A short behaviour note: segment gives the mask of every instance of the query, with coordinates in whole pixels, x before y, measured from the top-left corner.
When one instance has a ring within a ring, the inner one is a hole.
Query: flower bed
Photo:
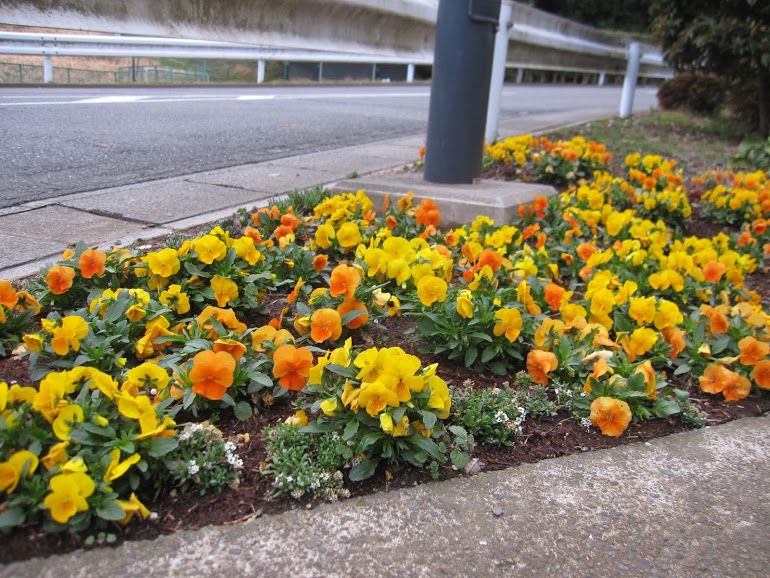
[[[687,187],[705,186],[708,174],[690,185],[672,160],[632,154],[626,175],[606,173],[609,154],[601,145],[580,138],[561,142],[524,136],[490,146],[488,162],[502,174],[560,184],[562,194],[521,207],[516,222],[497,224],[482,215],[466,226],[442,231],[440,210],[428,199],[404,198],[377,211],[363,191],[328,198],[316,192],[234,219],[235,224],[151,250],[101,252],[78,244],[23,290],[0,281],[0,344],[10,356],[0,366],[0,528],[13,543],[3,559],[215,522],[227,522],[292,505],[292,500],[335,499],[376,487],[450,476],[658,435],[770,410],[770,321],[758,293],[745,288],[748,277],[764,268],[770,249],[763,205],[769,191],[766,175],[730,177],[758,198],[741,233],[704,238],[685,236],[682,224],[691,214]],[[719,194],[703,194],[716,209]],[[44,532],[43,546],[28,546]]]

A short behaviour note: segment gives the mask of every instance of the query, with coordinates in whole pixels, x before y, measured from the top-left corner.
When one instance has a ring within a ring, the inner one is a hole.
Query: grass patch
[[[621,171],[626,155],[637,152],[675,158],[689,176],[710,168],[728,168],[732,157],[736,154],[742,136],[745,132],[745,127],[730,118],[718,117],[705,117],[677,111],[650,111],[625,119],[615,118],[578,125],[552,134],[548,138],[569,138],[578,135],[604,143],[614,156],[613,163]]]

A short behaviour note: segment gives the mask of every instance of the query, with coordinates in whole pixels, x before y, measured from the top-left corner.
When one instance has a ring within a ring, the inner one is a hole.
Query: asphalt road
[[[428,114],[429,86],[392,86],[260,87],[102,88],[0,88],[0,208],[33,200],[262,161],[425,132]],[[618,107],[620,87],[544,86],[512,86],[504,88],[501,118],[514,118],[542,112]],[[655,106],[655,90],[641,87],[636,94],[637,105]]]

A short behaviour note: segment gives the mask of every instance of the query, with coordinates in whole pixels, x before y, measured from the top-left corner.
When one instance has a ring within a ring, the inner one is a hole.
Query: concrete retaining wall
[[[0,23],[194,39],[240,42],[285,49],[315,49],[407,58],[414,63],[431,63],[438,0],[163,0],[0,0]],[[625,51],[631,38],[600,30],[537,10],[515,2],[508,60],[509,67],[594,72],[622,73],[625,67]],[[640,74],[644,76],[667,77],[672,72],[660,62],[659,51],[652,45],[642,45],[642,54],[655,53],[654,58],[643,58]]]

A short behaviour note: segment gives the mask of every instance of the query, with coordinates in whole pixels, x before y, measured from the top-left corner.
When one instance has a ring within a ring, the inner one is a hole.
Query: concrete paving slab
[[[404,163],[412,162],[419,159],[419,149],[421,145],[416,147],[391,144],[389,141],[384,143],[374,143],[356,148],[360,153],[393,161],[398,161]]]
[[[147,223],[162,224],[241,204],[264,197],[264,193],[258,193],[244,189],[192,182],[181,179],[154,181],[96,192],[88,196],[82,196],[74,200],[63,200],[60,204],[85,210],[96,210],[103,214],[110,214],[118,217],[142,221]]]
[[[500,122],[498,132],[500,137],[505,137],[515,134],[546,132],[553,129],[574,124],[578,124],[611,117],[616,114],[616,110],[605,108],[585,109],[579,114],[572,110],[551,112],[542,114],[530,115],[512,119],[507,119]]]
[[[0,228],[5,234],[26,239],[68,244],[73,244],[81,240],[88,244],[92,244],[122,237],[144,228],[144,226],[108,217],[100,216],[72,208],[60,206],[48,206],[19,213],[0,217]]]
[[[274,194],[304,189],[330,182],[340,176],[339,171],[334,172],[315,169],[305,169],[268,162],[269,163],[252,164],[196,174],[189,177],[189,182],[203,183],[240,188],[256,192]]]
[[[62,244],[55,244],[56,248],[54,251],[43,253],[43,249],[29,260],[21,259],[16,251],[7,262],[0,260],[0,278],[14,280],[37,274],[44,268],[58,260],[66,245]],[[108,251],[118,246],[127,246],[133,243],[150,240],[168,235],[173,232],[170,228],[158,227],[149,227],[135,230],[119,239],[112,238],[95,244],[100,249]],[[13,243],[29,243],[28,239],[13,238]]]
[[[3,216],[18,213],[27,210],[25,206],[15,205],[17,206],[5,207],[0,208],[0,216]]]
[[[403,147],[411,149],[415,151],[419,151],[419,148],[425,144],[426,138],[425,134],[417,135],[393,139],[387,141],[389,145]]]
[[[472,477],[370,495],[308,510],[296,510],[235,525],[180,532],[160,539],[18,563],[0,569],[0,575],[24,577],[84,577],[120,575],[137,577],[188,576],[400,577],[601,576],[717,576],[766,577],[770,561],[770,508],[765,483],[770,475],[770,417],[765,416],[610,449],[568,456]]]
[[[309,170],[319,170],[340,175],[355,173],[362,174],[403,163],[400,159],[394,160],[368,154],[349,149],[341,149],[333,151],[318,153],[280,160],[271,161],[276,166]]]
[[[478,215],[486,215],[492,218],[498,223],[508,222],[514,217],[518,206],[530,202],[538,195],[551,196],[557,193],[552,186],[490,180],[482,180],[474,184],[455,184],[451,185],[432,183],[423,180],[422,173],[410,173],[403,175],[393,175],[366,177],[341,181],[329,187],[334,194],[364,189],[369,197],[380,207],[386,195],[390,195],[391,200],[402,197],[412,190],[417,199],[434,199],[442,214],[442,223],[456,225],[470,222]]]
[[[221,219],[232,217],[234,213],[242,209],[249,211],[267,206],[277,200],[285,198],[285,195],[271,195],[262,199],[231,207],[166,223],[163,227],[176,231],[184,230],[201,225],[213,223]]]
[[[0,277],[5,278],[16,278],[6,275],[5,270],[9,269],[15,265],[61,253],[67,247],[66,243],[26,238],[0,233]]]

